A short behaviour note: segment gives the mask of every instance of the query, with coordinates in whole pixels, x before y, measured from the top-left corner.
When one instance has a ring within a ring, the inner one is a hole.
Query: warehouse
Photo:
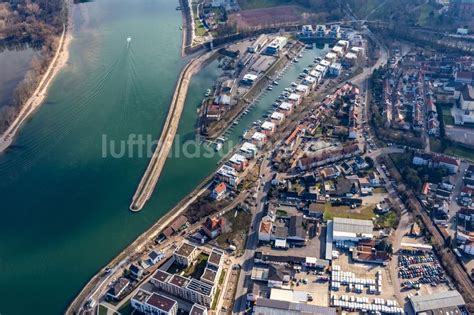
[[[463,298],[459,292],[455,290],[451,291],[437,293],[426,295],[414,296],[410,297],[410,303],[412,307],[414,314],[460,314],[465,307],[465,303]]]
[[[362,239],[369,239],[373,238],[373,222],[370,220],[364,220],[341,218],[336,217],[333,221],[333,241],[352,241],[356,242]]]

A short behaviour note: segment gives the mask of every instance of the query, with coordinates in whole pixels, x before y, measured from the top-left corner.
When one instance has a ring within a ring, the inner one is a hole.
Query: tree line
[[[0,25],[4,24],[0,31],[0,50],[27,46],[32,47],[40,52],[32,58],[29,69],[26,73],[24,79],[18,84],[10,101],[9,104],[0,108],[0,132],[6,130],[19,111],[22,105],[30,96],[36,87],[41,76],[46,70],[53,56],[59,42],[59,38],[66,20],[66,6],[64,0],[11,0],[0,4]]]

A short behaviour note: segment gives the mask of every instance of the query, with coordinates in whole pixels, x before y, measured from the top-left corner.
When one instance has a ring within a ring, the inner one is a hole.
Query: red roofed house
[[[261,241],[266,242],[270,242],[271,239],[272,229],[273,224],[271,218],[268,216],[264,216],[261,221],[258,233],[258,240]]]
[[[222,182],[217,185],[216,185],[212,191],[211,196],[214,200],[222,200],[226,193],[226,186],[224,182]]]
[[[213,217],[215,218],[208,218],[204,224],[203,225],[203,232],[211,239],[213,239],[221,234],[225,228],[225,220],[223,217],[217,218]]]

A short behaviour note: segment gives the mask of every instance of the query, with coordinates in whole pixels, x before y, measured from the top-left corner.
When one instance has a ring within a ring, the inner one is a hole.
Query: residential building
[[[457,239],[461,242],[474,241],[474,209],[465,208],[461,208],[456,215],[457,229],[457,233],[456,235]]]
[[[224,198],[227,191],[227,188],[225,183],[223,181],[215,186],[211,193],[211,198],[218,201],[223,199]]]
[[[293,104],[292,104],[288,102],[282,102],[279,107],[278,109],[282,112],[287,116],[293,112]]]
[[[215,270],[219,270],[221,268],[224,255],[224,253],[223,251],[216,248],[213,248],[209,256],[207,263],[207,267]]]
[[[215,217],[211,218],[207,218],[207,219],[203,225],[202,231],[211,239],[213,239],[221,234],[225,228],[225,218],[223,217],[218,218]]]
[[[285,118],[285,115],[283,113],[277,112],[273,112],[270,118],[271,118],[272,122],[273,122],[278,125],[279,125],[284,122]]]
[[[180,265],[187,266],[191,265],[192,263],[196,258],[199,253],[199,251],[197,247],[191,244],[184,242],[183,242],[180,247],[178,247],[175,251],[173,255],[174,258],[176,263]]]
[[[241,82],[243,85],[247,85],[250,86],[254,84],[258,78],[258,76],[254,74],[247,74],[242,78]]]
[[[313,25],[303,25],[302,28],[302,30],[300,34],[302,38],[311,38],[314,34],[314,30],[312,26]]]
[[[136,310],[141,313],[148,315],[176,315],[178,311],[178,303],[174,300],[157,293],[151,293],[141,289],[139,289],[137,293],[132,297],[131,302],[131,306]]]
[[[165,256],[164,253],[155,251],[156,250],[153,250],[149,253],[148,258],[149,256],[148,261],[149,261],[151,265],[155,264],[162,260]]]
[[[268,136],[269,136],[273,135],[276,130],[276,126],[275,123],[269,121],[265,121],[261,126],[262,133],[263,133]]]
[[[266,48],[265,53],[269,55],[275,55],[279,54],[282,49],[286,46],[287,42],[287,38],[285,37],[277,36]]]
[[[240,182],[240,176],[234,168],[228,165],[222,165],[220,169],[217,171],[216,176],[216,181],[225,183],[230,187],[236,189]]]
[[[306,170],[342,160],[350,158],[357,156],[360,152],[360,147],[356,144],[346,146],[341,149],[331,150],[332,149],[322,151],[319,153],[313,156],[304,157],[298,160],[298,167],[302,170]]]
[[[172,275],[169,273],[162,270],[158,269],[152,277],[150,281],[154,286],[172,295],[182,298],[191,302],[200,304],[209,307],[212,302],[216,288],[216,286],[193,278],[180,276],[176,274]]]
[[[267,141],[267,136],[263,133],[259,132],[255,132],[252,137],[252,141],[258,148],[262,148],[263,146]]]
[[[228,164],[236,170],[236,171],[241,172],[248,166],[248,161],[245,156],[244,156],[240,154],[236,153],[229,159]]]
[[[261,221],[260,224],[258,232],[258,240],[264,242],[270,242],[271,240],[272,231],[273,225],[273,221],[271,217],[269,216],[264,216]]]
[[[107,292],[107,297],[113,300],[117,301],[121,299],[123,294],[130,284],[130,282],[128,279],[121,277],[116,281],[112,284]]]
[[[190,311],[189,315],[208,315],[207,307],[206,309],[204,306],[197,304],[193,304],[193,305]]]
[[[461,88],[460,99],[460,105],[461,109],[468,111],[474,111],[474,89],[473,85],[465,85]]]
[[[143,276],[143,272],[144,272],[143,268],[135,264],[131,264],[129,268],[130,274],[131,277],[135,279],[139,279]]]
[[[302,96],[298,94],[294,93],[291,93],[288,97],[288,101],[292,103],[296,106],[296,105],[300,105],[302,101]]]
[[[329,74],[336,77],[340,75],[342,70],[342,65],[339,63],[333,63],[329,68]]]
[[[248,159],[250,160],[255,158],[256,154],[258,153],[258,149],[256,145],[252,143],[248,142],[245,142],[241,147],[239,151],[240,153]]]

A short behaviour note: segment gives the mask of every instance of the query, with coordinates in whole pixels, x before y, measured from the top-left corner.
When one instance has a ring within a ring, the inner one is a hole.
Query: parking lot
[[[292,288],[296,291],[303,291],[308,293],[312,296],[312,301],[308,301],[308,304],[323,306],[329,306],[329,281],[326,281],[327,277],[326,273],[318,275],[311,272],[301,272],[294,275],[297,280],[295,286]]]
[[[398,276],[400,280],[401,290],[404,294],[410,291],[414,294],[414,290],[429,294],[436,292],[447,290],[448,288],[449,281],[443,269],[440,265],[435,255],[429,250],[401,250],[398,259]]]
[[[401,293],[404,298],[417,293],[422,294],[432,294],[438,292],[443,292],[449,290],[450,282],[443,269],[440,265],[437,257],[433,252],[426,240],[422,237],[405,237],[402,238],[402,248],[399,253],[397,264],[398,264],[397,273],[400,283]],[[422,246],[426,248],[421,248]]]

